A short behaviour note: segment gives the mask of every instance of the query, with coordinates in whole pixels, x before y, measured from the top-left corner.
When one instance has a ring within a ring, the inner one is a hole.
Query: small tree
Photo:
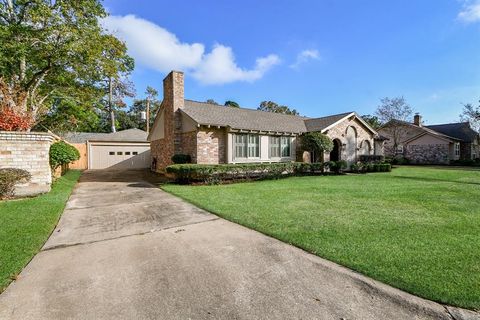
[[[63,141],[59,141],[52,144],[49,151],[50,161],[51,168],[55,171],[59,166],[64,165],[70,163],[79,159],[80,157],[79,151],[73,146]]]
[[[334,146],[332,140],[326,135],[319,132],[308,132],[301,137],[302,141],[302,146],[303,150],[312,152],[316,155],[320,155],[320,161],[324,161],[323,157],[324,153],[332,151]]]

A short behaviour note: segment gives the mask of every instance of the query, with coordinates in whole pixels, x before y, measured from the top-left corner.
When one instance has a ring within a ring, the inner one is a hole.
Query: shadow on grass
[[[473,182],[463,181],[444,179],[432,178],[424,177],[420,177],[402,176],[395,176],[395,178],[407,180],[411,180],[429,182],[446,182],[460,184],[479,185],[480,185],[480,182]]]

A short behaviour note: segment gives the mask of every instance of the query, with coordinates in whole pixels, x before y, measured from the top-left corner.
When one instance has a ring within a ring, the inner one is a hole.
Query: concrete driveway
[[[42,250],[21,273],[18,280],[0,295],[0,319],[337,319],[451,319],[445,308],[438,304],[423,300],[369,279],[291,246],[251,230],[219,218],[166,193],[147,182],[143,172],[119,172],[93,171],[84,173],[69,201],[59,224]]]

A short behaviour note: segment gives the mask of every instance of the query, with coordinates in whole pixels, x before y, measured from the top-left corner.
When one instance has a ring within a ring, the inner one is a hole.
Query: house
[[[150,167],[150,146],[147,140],[147,133],[139,129],[129,129],[111,133],[70,132],[63,135],[63,138],[78,149],[81,156],[79,160],[72,163],[69,167],[73,169],[137,169]]]
[[[354,111],[320,118],[311,118],[267,112],[249,109],[228,107],[184,99],[184,76],[182,72],[172,71],[163,81],[164,97],[148,139],[150,143],[152,160],[152,170],[163,171],[166,166],[172,164],[172,156],[176,154],[190,154],[193,163],[206,164],[295,161],[311,161],[312,155],[301,150],[300,136],[306,132],[318,131],[327,135],[334,141],[334,150],[324,156],[325,160],[345,160],[351,163],[356,162],[359,155],[381,153],[383,141],[375,140],[377,133],[360,117]]]
[[[384,147],[386,156],[400,156],[404,157],[413,163],[422,164],[448,164],[453,160],[461,160],[474,159],[478,158],[479,152],[479,144],[480,140],[478,132],[474,131],[467,122],[423,126],[421,115],[415,114],[413,123],[397,120],[392,120],[383,126],[378,130],[379,134],[388,138]]]

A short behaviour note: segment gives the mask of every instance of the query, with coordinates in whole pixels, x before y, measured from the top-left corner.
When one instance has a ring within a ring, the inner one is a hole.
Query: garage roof
[[[71,143],[84,143],[88,141],[100,141],[123,142],[147,142],[147,132],[136,128],[110,133],[103,133],[81,132],[68,132],[63,135],[64,139]]]

